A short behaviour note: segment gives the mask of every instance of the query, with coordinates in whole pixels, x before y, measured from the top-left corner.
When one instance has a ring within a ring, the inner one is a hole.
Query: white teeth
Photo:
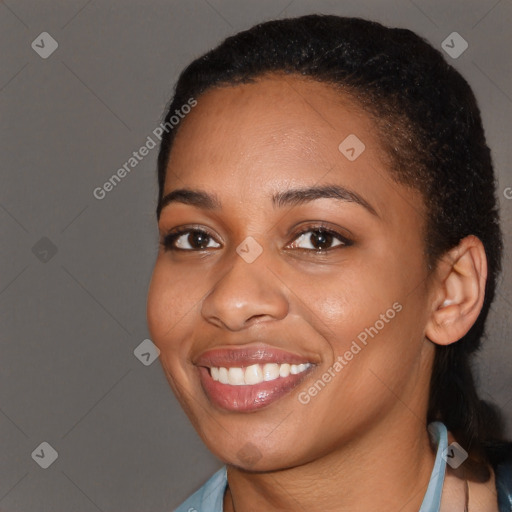
[[[221,382],[223,384],[228,384],[228,370],[225,368],[221,367],[220,369],[219,367],[219,382]]]
[[[232,367],[228,369],[228,383],[232,385],[241,385],[245,384],[244,379],[244,373],[242,368]]]
[[[290,373],[290,364],[286,363],[285,364],[281,364],[280,367],[279,373],[280,377],[288,377]]]
[[[290,372],[293,376],[294,375],[299,373],[299,369],[298,365],[292,364],[290,368]]]
[[[279,365],[275,363],[268,363],[264,365],[263,370],[263,380],[265,381],[269,381],[274,380],[279,377]]]
[[[285,363],[281,364],[273,363],[267,363],[263,365],[255,364],[244,368],[240,367],[232,367],[228,368],[220,367],[211,367],[210,372],[212,379],[223,384],[236,385],[252,385],[259,384],[265,381],[271,381],[280,377],[282,378],[301,373],[312,366],[311,363],[303,363],[298,365]]]
[[[245,373],[245,384],[258,384],[263,382],[263,372],[259,364],[255,364],[246,368]]]

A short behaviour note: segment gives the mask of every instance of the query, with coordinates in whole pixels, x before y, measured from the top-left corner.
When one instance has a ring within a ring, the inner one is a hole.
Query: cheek
[[[330,372],[334,374],[330,388],[317,403],[317,414],[321,414],[321,407],[336,404],[336,409],[349,411],[355,419],[392,406],[398,396],[411,393],[410,376],[420,374],[423,342],[423,329],[425,322],[425,292],[423,287],[410,279],[411,275],[404,276],[398,267],[391,265],[385,269],[377,267],[363,269],[350,279],[348,274],[336,283],[330,282],[329,299],[311,303],[319,305],[317,311],[323,310],[331,312],[332,316],[323,315],[328,328],[333,359],[327,363],[337,366]]]
[[[159,256],[155,265],[148,291],[147,302],[147,323],[151,339],[159,349],[161,363],[168,381],[185,410],[189,410],[183,396],[187,394],[188,381],[186,374],[188,365],[186,359],[189,348],[189,338],[187,334],[190,330],[194,312],[194,303],[199,300],[190,293],[190,288],[194,288],[189,279],[181,278],[171,270],[169,265]]]
[[[153,341],[161,351],[176,351],[180,346],[179,341],[184,328],[190,321],[190,318],[193,314],[193,306],[201,299],[196,286],[187,279],[172,271],[170,266],[159,256],[156,263],[148,290],[147,305],[147,318],[148,328]]]
[[[371,254],[361,251],[357,258],[349,258],[334,272],[314,276],[302,274],[289,276],[289,281],[294,283],[293,289],[300,300],[294,302],[300,310],[297,314],[306,318],[321,336],[325,363],[333,365],[339,356],[343,357],[343,366],[350,370],[341,373],[351,373],[356,387],[362,390],[368,386],[368,369],[374,367],[376,372],[391,381],[404,378],[408,368],[414,367],[421,350],[423,338],[423,330],[426,320],[426,303],[425,276],[421,256],[394,252],[388,243],[373,249]]]
[[[301,310],[296,313],[315,326],[316,330],[325,338],[337,353],[344,352],[357,335],[378,322],[379,332],[383,327],[381,318],[389,309],[389,314],[384,318],[386,326],[396,313],[393,304],[402,300],[403,288],[400,275],[387,263],[380,264],[374,258],[369,265],[362,258],[358,260],[354,258],[334,271],[315,276],[298,273],[288,277],[287,282],[293,283],[292,290],[299,300],[292,298],[292,308]]]

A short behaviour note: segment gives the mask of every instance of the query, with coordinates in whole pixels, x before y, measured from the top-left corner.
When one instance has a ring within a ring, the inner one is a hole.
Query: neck
[[[224,498],[224,511],[247,512],[255,510],[278,511],[315,510],[345,512],[356,510],[378,510],[382,512],[418,512],[430,479],[435,457],[431,447],[426,426],[411,413],[405,419],[402,415],[394,420],[388,416],[383,422],[374,426],[349,444],[338,448],[325,456],[299,466],[284,470],[252,473],[228,465],[228,479],[229,487]]]

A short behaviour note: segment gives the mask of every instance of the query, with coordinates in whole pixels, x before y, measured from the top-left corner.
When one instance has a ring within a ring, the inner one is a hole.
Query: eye
[[[164,236],[161,243],[165,250],[176,251],[180,250],[185,251],[198,251],[210,248],[217,248],[221,245],[214,241],[213,237],[207,232],[201,229],[181,229],[176,231],[171,232]]]
[[[301,231],[295,235],[293,243],[287,247],[294,249],[296,248],[307,251],[326,252],[335,248],[352,245],[352,241],[347,238],[337,231],[320,226],[315,226]],[[163,237],[161,243],[165,251],[200,251],[213,248],[218,248],[222,246],[206,231],[198,228],[182,228],[170,232]]]
[[[312,251],[324,252],[340,246],[348,246],[352,245],[352,241],[351,241],[336,231],[320,226],[316,226],[302,231],[296,235],[293,243],[288,247],[302,249]]]

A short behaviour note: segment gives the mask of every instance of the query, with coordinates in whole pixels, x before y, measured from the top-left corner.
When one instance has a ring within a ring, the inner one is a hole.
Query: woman
[[[182,511],[439,511],[486,511],[511,510],[511,447],[503,441],[497,412],[477,397],[469,364],[480,343],[500,267],[502,245],[494,187],[494,173],[476,101],[468,84],[430,45],[409,30],[391,29],[360,19],[313,15],[299,18],[267,22],[232,37],[188,66],[180,77],[167,113],[158,162],[159,197],[157,213],[161,244],[148,295],[148,325],[170,385],[207,447],[227,465],[177,510]]]

